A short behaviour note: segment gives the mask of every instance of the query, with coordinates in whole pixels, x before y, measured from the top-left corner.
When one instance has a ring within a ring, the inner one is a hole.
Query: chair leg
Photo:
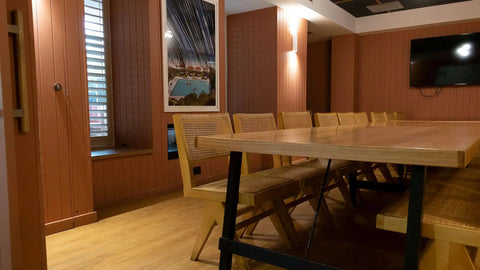
[[[287,203],[289,203],[298,199],[302,198],[303,194],[305,194],[305,192],[303,191],[299,192],[295,197],[291,197],[284,201]],[[292,214],[296,207],[296,205],[293,206],[288,209],[289,214]]]
[[[369,181],[374,182],[378,182],[378,180],[376,176],[375,175],[375,174],[372,169],[368,169],[366,170],[361,172],[361,174],[365,176],[368,182]]]
[[[205,208],[205,212],[201,223],[200,230],[197,236],[195,244],[191,254],[191,260],[196,261],[204,247],[206,242],[212,231],[214,226],[217,225],[216,218],[214,214],[213,216],[213,211],[218,211],[217,207],[222,207],[222,204],[218,202],[208,202]],[[215,205],[218,204],[219,206]]]
[[[240,237],[243,237],[243,235],[252,235],[259,222],[258,221],[249,225],[242,230],[239,234]],[[254,210],[248,216],[248,217],[252,217],[259,213],[263,210],[261,206],[256,206]]]
[[[465,246],[444,241],[438,240],[428,240],[424,253],[420,261],[420,270],[427,270],[431,269],[442,270],[453,269],[464,270],[474,270],[475,268],[471,259]]]
[[[277,231],[284,240],[285,242],[289,244],[290,248],[295,248],[299,246],[300,242],[299,240],[290,216],[283,200],[281,199],[275,198],[270,201],[265,203],[274,210],[274,214],[271,215],[270,218],[273,224]]]
[[[386,182],[393,182],[393,179],[391,174],[387,166],[387,164],[380,164],[380,166],[378,168],[382,174],[385,179]]]
[[[353,209],[354,209],[354,205],[350,196],[349,197],[349,192],[346,184],[342,174],[337,174],[335,178],[334,177],[335,182],[341,193],[341,194],[345,201],[348,208]]]
[[[480,269],[480,248],[477,248],[477,250],[476,254],[474,258],[474,266],[477,268],[475,269]]]
[[[212,202],[214,205],[212,209],[211,213],[215,220],[216,224],[218,224],[219,230],[223,231],[225,205],[224,203]],[[250,270],[251,268],[250,264],[249,264],[247,259],[243,257],[237,255],[233,255],[233,257],[241,270]],[[235,241],[239,241],[239,237],[237,233],[235,233],[234,237]]]
[[[325,196],[322,196],[322,200],[321,205],[320,205],[323,217],[325,221],[329,228],[333,228],[333,220],[325,199]],[[320,191],[321,193],[320,187],[314,187],[313,190],[313,198],[308,201],[315,212],[318,203],[318,199],[320,196]]]

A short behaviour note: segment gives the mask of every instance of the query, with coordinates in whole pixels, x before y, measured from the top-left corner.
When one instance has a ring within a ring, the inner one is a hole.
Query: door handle
[[[27,81],[25,46],[25,36],[23,16],[21,10],[14,10],[12,13],[12,24],[8,26],[8,33],[14,37],[14,45],[15,47],[14,52],[15,70],[17,81],[17,85],[18,109],[14,109],[14,117],[19,119],[20,122],[19,129],[21,133],[26,133],[30,131],[28,98]]]

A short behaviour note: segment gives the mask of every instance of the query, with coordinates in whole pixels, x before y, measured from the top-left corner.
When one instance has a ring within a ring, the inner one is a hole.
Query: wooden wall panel
[[[68,120],[69,150],[71,158],[69,159],[70,175],[72,186],[72,191],[73,215],[76,216],[93,212],[93,184],[92,165],[90,155],[89,122],[87,84],[86,67],[86,54],[84,44],[85,37],[83,25],[84,19],[83,9],[84,1],[66,1],[65,10],[65,26],[68,34],[66,40],[65,48],[68,54],[66,61],[66,86],[68,89],[68,97],[69,109]]]
[[[277,60],[277,46],[276,42],[277,38],[277,8],[273,7],[254,11],[227,16],[227,42],[228,46],[227,50],[228,58],[228,111],[231,113],[244,113],[277,112],[277,76],[276,72]]]
[[[114,98],[114,107],[115,120],[114,124],[116,147],[141,148],[152,148],[152,106],[150,98],[151,94],[150,65],[149,55],[150,51],[149,16],[148,17],[149,0],[132,1],[128,0],[110,1],[110,25],[111,47],[112,79],[111,85]]]
[[[320,42],[308,43],[307,48],[307,74],[306,107],[314,112],[330,112],[330,103],[331,59],[331,41],[322,41]]]
[[[283,8],[277,8],[277,76],[277,112],[302,111],[306,111],[306,105],[307,51],[307,21],[304,19],[288,17],[288,13]],[[296,28],[291,25],[298,25],[296,30],[298,38],[297,46],[298,46],[297,52],[292,52],[292,35],[289,28]]]
[[[357,35],[353,34],[346,35],[338,36],[332,38],[332,49],[331,53],[332,57],[331,72],[331,110],[335,112],[346,112],[355,111],[356,106],[357,86],[357,56],[358,58],[357,49]]]
[[[126,77],[136,76],[137,83],[144,83],[145,89],[149,88],[150,92],[144,91],[144,100],[139,99],[139,104],[150,102],[150,111],[144,119],[143,124],[151,137],[153,153],[146,155],[93,161],[93,171],[95,187],[95,208],[102,208],[137,199],[143,197],[182,189],[182,182],[178,160],[168,160],[167,153],[167,125],[172,123],[172,113],[163,113],[163,101],[162,44],[160,6],[160,1],[154,0],[147,0],[148,6],[136,7],[129,7],[135,11],[136,24],[140,22],[146,27],[140,30],[137,24],[136,35],[141,40],[146,40],[143,45],[143,49],[137,55],[140,63],[147,66],[148,74],[141,71],[130,71],[125,74],[125,80],[133,80]],[[220,84],[220,111],[225,113],[225,27],[224,0],[220,0],[219,4],[220,60],[219,76]],[[207,182],[213,179],[226,178],[228,168],[226,159],[205,161],[199,164],[202,168],[202,174],[198,176],[198,181]],[[147,24],[140,17],[148,18]],[[124,105],[130,108],[135,107],[131,104]],[[124,91],[116,94],[124,95]],[[125,91],[131,90],[125,86]]]
[[[71,199],[71,184],[69,176],[68,154],[68,150],[67,109],[67,103],[64,91],[55,92],[52,84],[59,83],[65,87],[65,48],[63,42],[54,42],[53,36],[63,38],[65,31],[63,22],[56,21],[52,18],[63,19],[65,6],[63,2],[54,2],[42,0],[37,2],[35,17],[36,27],[35,32],[37,63],[38,100],[40,139],[42,147],[42,177],[44,185],[44,193],[45,221],[49,222],[66,218],[72,216],[72,209],[69,203]]]
[[[480,21],[478,21],[421,28],[417,29],[375,34],[360,36],[358,50],[359,60],[357,69],[359,73],[358,82],[358,96],[356,100],[359,111],[401,111],[406,113],[407,119],[436,120],[480,120],[480,108],[477,104],[480,99],[480,86],[445,87],[439,96],[432,98],[426,98],[421,96],[416,88],[409,88],[410,39],[414,39],[474,32],[480,32]],[[432,93],[433,88],[424,88],[425,93]]]

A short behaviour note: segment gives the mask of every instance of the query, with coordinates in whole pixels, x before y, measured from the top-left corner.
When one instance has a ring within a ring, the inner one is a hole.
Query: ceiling
[[[230,15],[240,13],[271,7],[276,5],[269,2],[264,1],[260,0],[225,0],[225,11],[226,15]]]
[[[466,1],[472,1],[470,0],[330,0],[334,3],[349,13],[356,17],[361,17],[384,13],[406,10],[419,8],[440,5],[448,4]],[[382,10],[378,12],[373,12],[368,8],[366,8],[370,6],[374,6]]]
[[[436,25],[448,23],[480,19],[480,0],[225,0],[225,13],[229,15],[276,6],[283,8],[290,13],[308,20],[308,42],[327,40],[333,36],[353,33],[362,34],[413,28],[430,25]],[[373,13],[366,7],[371,5],[375,8],[384,7],[387,11],[377,13]],[[401,9],[388,12],[394,5],[402,4]],[[385,4],[378,7],[379,3]]]

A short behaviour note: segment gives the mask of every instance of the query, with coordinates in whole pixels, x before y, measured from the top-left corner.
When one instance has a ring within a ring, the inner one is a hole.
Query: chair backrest
[[[178,114],[173,116],[174,125],[176,136],[180,165],[184,187],[184,190],[189,189],[196,186],[193,175],[193,162],[195,162],[207,159],[229,156],[229,152],[205,149],[195,148],[195,142],[197,137],[200,136],[219,135],[224,134],[233,134],[230,118],[228,113],[217,113],[213,114]]]
[[[372,123],[386,122],[385,113],[383,112],[371,112],[371,119]]]
[[[406,118],[405,113],[401,112],[394,112],[395,116],[395,119],[398,120],[405,120]]]
[[[365,125],[369,123],[369,121],[368,116],[366,112],[357,112],[353,114],[355,115],[354,116],[356,124],[358,124]]]
[[[344,113],[337,113],[338,118],[340,126],[341,125],[355,125],[356,123],[355,119],[354,114],[353,112],[348,112]]]
[[[271,113],[249,114],[239,113],[233,115],[233,120],[236,133],[250,132],[263,131],[273,131],[277,130],[274,115]],[[250,160],[247,153],[243,154],[242,170],[242,174],[250,174]],[[274,167],[281,167],[281,157],[273,154]]]
[[[311,113],[308,111],[304,111],[300,112],[282,112],[278,114],[278,118],[279,126],[282,129],[309,128],[312,128],[313,126],[312,122]]]
[[[315,113],[315,126],[320,127],[334,126],[338,126],[339,125],[337,113]]]
[[[384,112],[384,116],[386,121],[397,120],[396,117],[395,113],[393,112]]]
[[[249,114],[242,113],[238,113],[233,115],[234,128],[236,133],[248,132],[263,131],[272,131],[277,130],[274,115],[271,113]]]

